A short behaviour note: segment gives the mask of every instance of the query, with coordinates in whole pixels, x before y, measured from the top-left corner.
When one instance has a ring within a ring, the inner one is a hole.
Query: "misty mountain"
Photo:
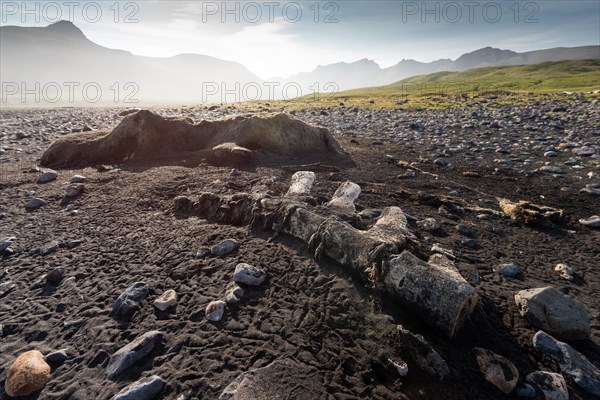
[[[112,104],[127,105],[126,101],[138,100],[140,104],[165,104],[237,101],[257,99],[270,99],[270,86],[239,63],[197,54],[184,54],[166,58],[137,56],[127,51],[106,48],[89,40],[80,29],[70,22],[61,21],[43,28],[8,26],[0,27],[0,66],[2,86],[1,103],[16,105],[108,105]],[[382,68],[372,60],[364,59],[350,63],[342,62],[317,67],[314,71],[300,73],[287,78],[268,79],[269,85],[276,82],[275,98],[291,98],[319,92],[333,92],[357,88],[387,85],[412,76],[445,71],[456,72],[479,67],[528,64],[543,62],[600,58],[600,46],[585,46],[570,48],[557,48],[520,53],[488,47],[464,54],[455,60],[442,59],[426,63],[405,58],[389,68]]]
[[[406,59],[388,68],[382,68],[372,60],[362,60],[351,63],[338,63],[324,66],[320,66],[311,72],[298,74],[288,78],[285,82],[298,82],[306,88],[317,83],[321,86],[327,82],[335,82],[340,90],[386,85],[417,75],[446,71],[455,72],[476,68],[494,66],[533,64],[550,61],[596,59],[600,58],[600,46],[583,46],[571,48],[554,48],[520,53],[509,50],[505,50],[489,47],[482,48],[462,55],[455,60],[442,59],[427,63]]]
[[[73,104],[106,105],[116,102],[122,105],[124,100],[137,100],[145,104],[199,103],[205,100],[221,102],[221,87],[233,91],[237,85],[242,86],[250,82],[261,84],[262,80],[240,64],[203,55],[186,54],[165,58],[136,56],[127,51],[111,49],[95,44],[86,37],[81,30],[70,22],[61,21],[43,28],[8,26],[0,27],[0,63],[3,97],[2,102],[18,105],[21,101],[21,94],[26,93],[27,104],[34,103],[36,92],[41,104],[55,101],[60,105],[68,104],[70,91],[75,100]],[[18,92],[9,96],[14,90],[13,82],[19,85]],[[233,101],[236,96],[232,94],[226,100]],[[214,95],[208,96],[213,92],[219,92]]]

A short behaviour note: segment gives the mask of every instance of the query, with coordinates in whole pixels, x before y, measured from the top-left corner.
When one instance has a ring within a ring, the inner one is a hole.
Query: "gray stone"
[[[148,286],[143,282],[135,282],[122,293],[117,299],[113,306],[112,313],[117,316],[127,315],[136,311],[140,306],[140,302],[146,298],[149,292]]]
[[[475,347],[473,350],[477,359],[480,370],[484,375],[485,379],[506,394],[512,392],[515,388],[519,379],[519,372],[513,363],[505,358],[489,350]]]
[[[562,174],[562,170],[561,168],[556,166],[551,166],[547,165],[539,168],[538,171],[548,173],[558,174]]]
[[[226,303],[221,300],[215,300],[208,304],[205,310],[205,314],[206,318],[210,321],[217,322],[221,320],[224,314]]]
[[[253,286],[257,286],[263,283],[266,279],[266,272],[260,268],[252,266],[248,264],[244,263],[240,263],[236,265],[233,277],[234,282]]]
[[[0,253],[4,252],[7,249],[13,245],[13,243],[16,239],[15,237],[12,237],[8,238],[0,244]]]
[[[46,355],[46,361],[50,363],[58,364],[62,363],[68,358],[67,349],[61,349],[50,353]]]
[[[165,381],[160,377],[156,375],[152,375],[151,377],[141,379],[133,383],[122,390],[111,399],[114,400],[150,400],[155,398],[163,389],[165,385]]]
[[[588,218],[580,219],[579,218],[579,223],[590,228],[600,228],[600,216],[595,215]]]
[[[60,247],[59,243],[55,241],[53,241],[43,246],[38,249],[38,254],[41,256],[46,256],[53,253],[57,251]]]
[[[600,396],[600,369],[593,364],[583,355],[564,342],[558,341],[543,331],[539,331],[534,335],[533,344],[536,349],[544,353],[557,362],[562,372],[572,377],[576,384],[592,395]]]
[[[239,302],[242,298],[244,294],[244,290],[234,282],[230,282],[227,287],[226,289],[226,293],[224,299],[226,303],[231,304]]]
[[[200,250],[196,253],[196,258],[203,258],[210,254],[211,254],[211,250],[208,248],[204,248]]]
[[[66,247],[70,249],[74,248],[84,243],[86,241],[83,239],[73,239],[75,240],[70,240],[70,241],[66,243]]]
[[[223,256],[228,254],[238,249],[239,245],[235,240],[231,239],[226,239],[211,248],[211,254],[215,255],[216,256]]]
[[[470,237],[474,236],[475,234],[475,232],[473,228],[467,225],[461,224],[459,224],[455,226],[456,231],[465,236]]]
[[[46,280],[48,284],[52,285],[57,286],[61,283],[64,278],[64,272],[63,268],[59,267],[52,269],[47,275],[46,273]]]
[[[84,176],[80,175],[75,175],[70,179],[70,183],[82,183],[86,181],[86,179]]]
[[[537,393],[536,392],[535,388],[531,385],[525,383],[515,391],[516,395],[520,397],[531,398],[535,398]]]
[[[317,368],[303,364],[291,359],[279,359],[264,367],[242,373],[224,389],[219,399],[224,400],[279,399],[320,399],[327,398],[327,390],[324,384],[323,376]]]
[[[400,336],[400,342],[402,347],[402,351],[406,352],[422,370],[430,374],[438,377],[441,382],[443,380],[449,375],[450,371],[448,365],[436,350],[426,341],[422,335],[416,335],[409,331],[404,329],[402,325],[398,325],[397,329]]]
[[[445,166],[449,165],[449,161],[447,159],[443,158],[440,157],[440,158],[435,159],[434,162],[435,165],[444,167]]]
[[[506,264],[502,264],[493,268],[493,271],[503,276],[508,277],[514,277],[521,273],[519,267],[514,264],[510,263]]]
[[[594,155],[596,152],[593,148],[585,146],[584,147],[576,148],[572,149],[572,153],[573,152],[579,156],[588,157]]]
[[[380,216],[382,212],[380,209],[365,209],[358,213],[358,216],[365,219],[374,219]]]
[[[84,187],[85,188],[83,183],[71,183],[73,184],[69,184],[66,188],[66,196],[68,197],[72,197],[76,196],[80,194],[84,191]]]
[[[539,391],[543,393],[545,400],[569,400],[568,389],[564,378],[559,374],[541,371],[535,371],[526,376],[526,381],[539,389]]]
[[[581,189],[581,193],[582,192],[597,196],[600,196],[600,184],[587,184],[585,188]]]
[[[153,303],[155,307],[162,311],[166,311],[168,308],[173,306],[177,304],[177,295],[175,290],[171,289],[165,291],[162,295],[157,298]]]
[[[0,298],[4,297],[6,295],[16,288],[16,284],[14,284],[10,281],[5,281],[7,282],[0,283]]]
[[[479,243],[476,239],[468,238],[470,239],[465,239],[460,242],[462,246],[472,249],[475,249],[479,247]]]
[[[572,339],[578,340],[587,338],[590,332],[589,319],[589,314],[582,304],[552,287],[545,287],[519,291],[515,296],[515,301],[519,309],[520,314],[534,327],[545,331],[561,339],[569,340]]]
[[[77,320],[73,320],[65,321],[63,323],[63,329],[68,329],[82,325],[84,321],[84,319],[75,319]]]
[[[55,171],[51,170],[47,170],[40,175],[37,180],[37,183],[42,184],[42,183],[46,183],[52,181],[56,179],[58,175]]]
[[[46,201],[40,198],[31,198],[25,205],[26,210],[28,211],[32,211],[37,209],[45,205]]]
[[[159,331],[150,331],[138,337],[128,344],[121,348],[110,357],[108,364],[106,368],[106,372],[108,379],[114,380],[119,374],[148,355],[153,350],[157,344],[163,337],[163,333]]]

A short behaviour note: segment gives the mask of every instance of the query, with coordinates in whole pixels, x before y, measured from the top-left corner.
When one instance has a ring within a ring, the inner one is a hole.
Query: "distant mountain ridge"
[[[268,99],[270,92],[264,81],[239,63],[198,54],[183,54],[167,58],[138,56],[124,50],[109,49],[90,41],[78,27],[67,21],[61,21],[45,27],[0,26],[0,77],[3,84],[2,103],[18,105],[45,104],[77,104],[81,100],[87,105],[123,104],[123,100],[137,100],[142,104],[161,104],[242,101],[257,98],[252,88],[259,87],[261,99]],[[316,91],[327,92],[386,85],[417,75],[446,71],[455,72],[480,67],[529,64],[550,61],[600,59],[600,46],[583,46],[570,48],[556,48],[519,53],[513,51],[487,47],[464,54],[455,60],[442,59],[427,63],[405,59],[388,68],[381,68],[375,61],[364,59],[352,63],[343,62],[315,67],[314,71],[299,73],[286,79],[276,78],[279,85],[275,98],[282,98],[281,89],[287,84],[302,88],[298,95],[307,95]],[[69,98],[70,90],[78,95],[73,103]],[[98,101],[93,95],[99,87],[102,93]],[[65,88],[65,82],[77,86]],[[34,88],[38,92],[37,98],[31,92]]]
[[[297,82],[304,87],[319,82],[322,86],[327,82],[334,82],[339,86],[339,90],[344,90],[385,85],[393,83],[413,76],[445,71],[457,72],[469,69],[496,66],[527,65],[550,61],[600,59],[600,46],[582,46],[580,47],[566,48],[562,47],[519,53],[513,51],[487,47],[463,54],[455,60],[447,59],[442,59],[426,63],[409,59],[405,59],[393,66],[386,68],[382,68],[372,60],[362,60],[352,63],[339,63],[316,67],[312,72],[296,74],[284,81],[288,82]]]
[[[57,105],[69,104],[69,90],[74,90],[76,100],[71,104],[99,105],[123,104],[125,99],[133,106],[136,99],[143,104],[199,103],[205,101],[221,102],[220,85],[230,88],[249,83],[262,83],[261,79],[237,62],[223,60],[205,55],[185,54],[165,58],[138,56],[127,51],[106,48],[89,40],[79,28],[67,21],[61,21],[42,28],[10,26],[0,27],[0,71],[3,84],[11,83],[24,84],[27,91],[35,90],[36,84],[40,85],[38,92],[41,101],[36,102],[33,93],[26,95],[27,104],[52,103],[53,98],[58,97]],[[17,105],[23,104],[19,95],[26,92],[20,89],[15,95],[3,95],[2,102]],[[54,89],[49,95],[44,90],[45,85],[50,89],[58,87],[58,95]],[[96,97],[97,88],[103,92]],[[218,92],[211,97],[207,93]],[[90,91],[85,95],[84,90]]]

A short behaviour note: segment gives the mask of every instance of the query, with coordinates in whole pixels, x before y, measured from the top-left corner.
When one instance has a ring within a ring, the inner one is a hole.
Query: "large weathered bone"
[[[361,190],[360,186],[354,183],[347,181],[338,188],[334,194],[332,200],[328,204],[331,208],[339,212],[350,214],[354,213],[355,209],[354,203],[360,194]]]
[[[387,262],[384,277],[385,286],[388,292],[401,299],[403,303],[420,313],[423,318],[452,338],[473,311],[478,301],[478,296],[475,290],[460,274],[452,262],[442,255],[438,254],[433,254],[427,264],[407,251],[403,251],[401,255],[393,258]]]
[[[316,179],[315,173],[311,171],[297,171],[292,177],[292,182],[285,197],[302,196],[309,196],[313,185]]]
[[[361,278],[399,300],[405,305],[418,311],[424,319],[450,336],[454,336],[472,312],[478,300],[475,289],[464,280],[451,261],[440,255],[431,256],[429,263],[420,260],[407,251],[407,223],[406,216],[399,207],[386,207],[377,221],[369,230],[360,230],[333,216],[325,217],[310,209],[308,205],[293,198],[275,198],[264,195],[253,195],[242,193],[222,197],[212,193],[202,193],[195,202],[179,197],[175,199],[176,210],[200,214],[211,221],[236,225],[249,225],[258,226],[297,238],[313,249],[317,258],[323,255],[338,263]],[[356,194],[358,185],[349,182],[342,185],[340,192]]]

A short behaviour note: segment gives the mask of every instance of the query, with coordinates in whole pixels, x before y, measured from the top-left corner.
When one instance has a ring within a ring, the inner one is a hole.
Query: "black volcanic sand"
[[[53,366],[51,380],[35,399],[107,399],[138,378],[157,374],[167,382],[161,398],[173,399],[188,392],[192,398],[215,399],[240,373],[265,366],[277,359],[290,359],[319,369],[325,387],[322,399],[511,399],[483,379],[471,348],[487,347],[514,362],[522,377],[538,369],[557,372],[556,366],[532,347],[533,328],[521,318],[513,301],[516,290],[552,285],[584,303],[591,317],[591,339],[570,344],[600,366],[600,233],[580,225],[576,220],[600,213],[600,198],[579,191],[587,183],[598,182],[598,158],[582,158],[583,170],[561,164],[574,155],[567,149],[554,159],[545,159],[537,135],[551,136],[557,144],[573,130],[573,140],[599,149],[598,106],[573,98],[568,111],[544,112],[554,104],[534,104],[525,108],[479,106],[480,119],[492,120],[541,109],[538,116],[505,129],[472,122],[471,110],[441,111],[354,111],[347,109],[299,112],[297,117],[330,127],[358,165],[339,172],[318,172],[313,194],[322,200],[328,199],[343,180],[350,180],[362,186],[358,209],[398,206],[417,219],[432,217],[441,223],[441,231],[430,233],[410,229],[429,246],[436,242],[454,251],[459,271],[476,287],[482,302],[456,339],[445,338],[395,302],[375,296],[333,263],[313,261],[302,244],[283,237],[267,243],[270,233],[252,234],[245,228],[202,223],[198,218],[177,219],[173,212],[173,197],[208,191],[222,194],[267,189],[278,195],[286,192],[293,171],[277,168],[250,168],[231,175],[231,168],[209,166],[157,165],[120,166],[118,171],[60,170],[57,181],[36,185],[37,173],[28,172],[57,133],[84,127],[109,128],[119,123],[118,110],[67,109],[2,112],[2,146],[6,151],[0,158],[0,239],[15,235],[14,255],[1,259],[0,280],[14,282],[18,287],[0,300],[0,387],[10,364],[23,350],[39,349],[43,354],[66,347],[70,356],[64,364]],[[424,202],[418,192],[444,197],[456,189],[464,205],[498,209],[494,196],[522,199],[564,209],[571,221],[550,229],[527,227],[495,215],[487,221],[476,218],[480,212],[466,210],[450,214]],[[424,336],[448,363],[452,373],[443,384],[410,362],[406,378],[396,377],[385,360],[400,358],[396,323]],[[228,307],[223,321],[214,324],[202,318],[205,305],[223,295],[237,262],[248,262],[269,272],[266,284],[248,289],[241,303]],[[110,354],[150,329],[166,332],[166,342],[136,366],[127,370],[113,383],[104,373]],[[135,281],[147,282],[151,293],[129,323],[108,316],[116,297]],[[85,193],[71,201],[79,211],[74,216],[65,210],[64,187],[73,174],[86,175]],[[196,259],[196,251],[231,237],[242,245],[230,256]],[[156,110],[160,113],[206,118],[239,111],[231,109],[186,108]],[[176,289],[180,300],[174,310],[160,313],[151,303],[166,289]],[[514,261],[524,271],[518,278],[504,278],[491,271],[494,265]],[[55,288],[40,283],[41,276],[60,265],[68,279]],[[465,237],[454,228],[458,223],[471,226],[480,247],[471,250],[460,243]],[[471,159],[451,147],[467,146],[475,140],[491,143]],[[577,276],[573,283],[560,279],[553,266],[562,262],[572,266]],[[31,190],[49,204],[31,213],[23,208]],[[61,249],[47,256],[30,255],[30,251],[53,241],[61,243]],[[547,161],[562,167],[564,174],[529,173]],[[591,398],[566,377],[572,399]],[[411,177],[394,160],[411,162],[422,171]],[[516,142],[508,154],[495,153],[495,141]],[[437,167],[432,160],[445,151],[451,167]],[[82,319],[80,326],[63,329],[63,322]],[[80,238],[85,242],[71,249],[64,244]],[[513,167],[496,162],[499,158],[514,159]],[[462,176],[464,171],[479,172],[479,178]],[[563,126],[551,128],[543,115]],[[450,126],[453,115],[458,123],[473,127]],[[14,139],[18,131],[31,136]],[[533,157],[532,166],[521,162]]]

